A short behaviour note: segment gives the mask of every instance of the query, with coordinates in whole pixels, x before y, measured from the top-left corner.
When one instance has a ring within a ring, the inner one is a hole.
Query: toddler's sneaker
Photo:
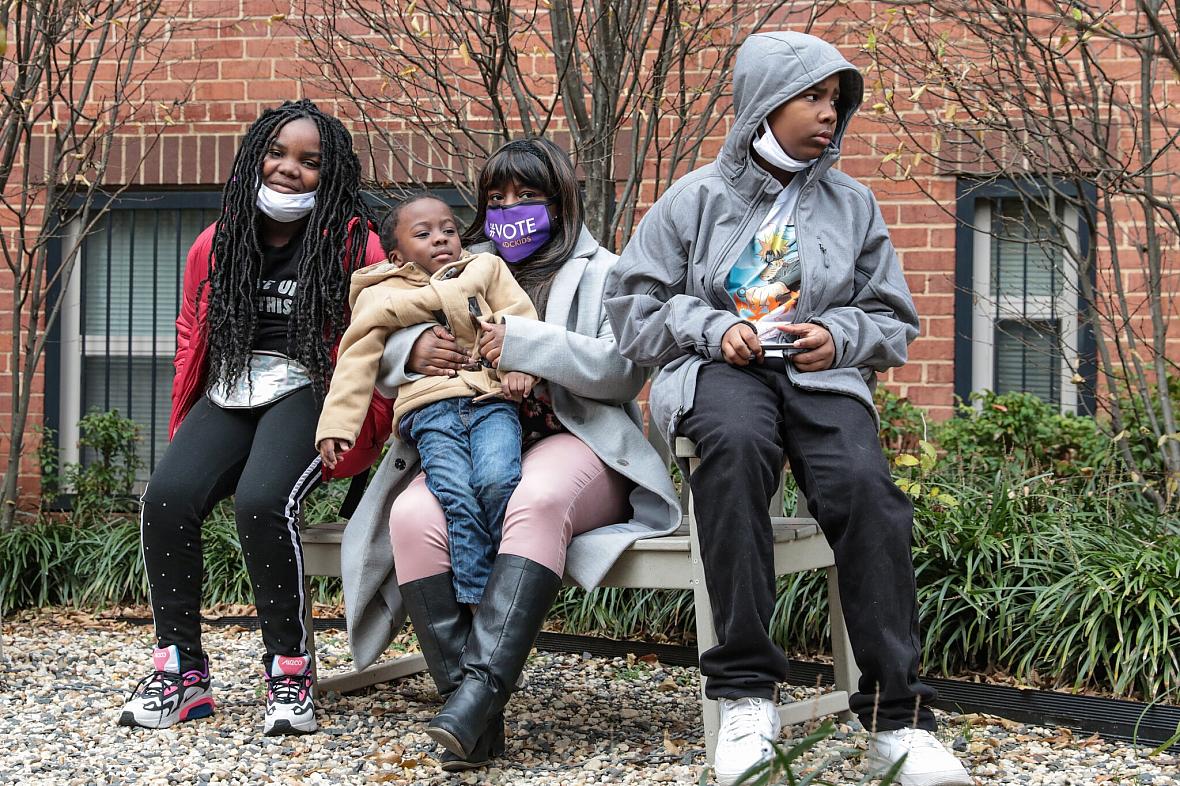
[[[265,716],[264,733],[268,736],[291,734],[307,734],[315,732],[318,728],[314,710],[313,697],[314,678],[311,671],[312,661],[310,655],[298,656],[274,656],[269,664],[267,677],[268,687]]]
[[[905,759],[895,781],[902,786],[971,786],[974,782],[958,759],[949,751],[928,731],[911,728],[904,728],[899,730],[880,732],[871,735],[868,759],[872,765],[883,770],[889,768],[904,755]]]
[[[118,723],[122,726],[153,728],[167,728],[179,722],[211,716],[215,710],[207,659],[203,671],[196,670],[180,673],[178,646],[174,645],[165,648],[156,648],[153,652],[154,671],[139,682],[124,705]]]
[[[768,699],[750,697],[733,700],[720,699],[720,727],[714,765],[714,770],[717,782],[721,786],[731,786],[750,769],[770,759],[772,754],[771,741],[777,738],[780,730],[779,716],[775,703]]]

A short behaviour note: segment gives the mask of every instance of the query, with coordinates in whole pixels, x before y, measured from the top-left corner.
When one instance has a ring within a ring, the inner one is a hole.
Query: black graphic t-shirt
[[[290,355],[288,344],[288,328],[293,310],[298,277],[298,266],[303,239],[301,232],[283,247],[262,246],[263,261],[257,293],[257,321],[253,349],[257,351],[267,351]]]

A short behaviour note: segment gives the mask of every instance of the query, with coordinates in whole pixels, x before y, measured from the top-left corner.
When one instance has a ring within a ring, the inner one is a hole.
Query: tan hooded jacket
[[[499,322],[507,315],[538,319],[534,306],[500,257],[487,253],[467,255],[429,275],[413,262],[399,267],[388,261],[364,268],[352,274],[350,291],[351,321],[340,343],[336,367],[317,428],[315,445],[326,439],[355,440],[372,395],[379,364],[388,335],[399,329],[428,322],[439,322],[448,328],[461,346],[477,354],[478,325],[475,316],[488,322]],[[455,377],[427,376],[409,381],[398,388],[394,411],[394,432],[405,414],[441,399],[500,393],[501,387],[496,371],[482,366],[474,371],[461,370]]]

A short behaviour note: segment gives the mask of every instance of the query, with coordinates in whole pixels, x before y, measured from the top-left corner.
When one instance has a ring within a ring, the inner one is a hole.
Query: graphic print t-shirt
[[[780,193],[767,216],[751,240],[741,251],[726,280],[726,288],[735,305],[738,315],[754,324],[760,340],[778,343],[789,341],[790,337],[774,327],[774,323],[792,322],[801,286],[801,273],[794,221],[795,209],[804,178],[803,173],[798,173]]]
[[[302,234],[298,234],[287,245],[280,247],[262,246],[262,265],[256,299],[257,319],[253,349],[257,351],[267,351],[290,355],[288,344],[288,328],[293,310],[298,277],[298,266],[303,239]]]

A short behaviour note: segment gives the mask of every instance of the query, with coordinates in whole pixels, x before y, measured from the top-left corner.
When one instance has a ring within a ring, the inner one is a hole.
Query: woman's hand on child
[[[787,356],[798,370],[805,372],[825,370],[832,367],[835,357],[835,349],[833,340],[829,331],[821,325],[814,323],[790,323],[777,326],[793,344],[794,352]]]
[[[352,447],[352,443],[348,440],[327,438],[320,441],[317,446],[319,450],[323,463],[330,469],[334,468],[344,453]]]
[[[444,327],[437,325],[422,333],[412,346],[405,368],[412,373],[427,375],[455,377],[458,371],[472,367],[473,360],[469,355],[465,354],[453,335]]]
[[[490,323],[483,320],[479,320],[481,331],[479,338],[479,346],[480,356],[491,364],[493,368],[498,367],[498,363],[502,350],[506,329],[504,323],[496,324]]]
[[[761,362],[764,353],[755,331],[747,323],[737,323],[726,331],[722,338],[721,347],[723,358],[729,364],[737,366],[745,366],[755,361]]]
[[[529,395],[537,381],[536,377],[526,373],[517,371],[512,371],[501,374],[501,384],[504,398],[515,402],[519,402]]]

